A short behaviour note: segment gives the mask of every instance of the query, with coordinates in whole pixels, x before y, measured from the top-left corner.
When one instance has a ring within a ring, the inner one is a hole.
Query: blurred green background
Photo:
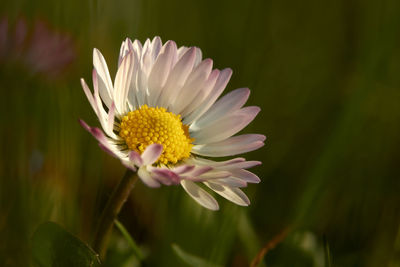
[[[139,182],[119,217],[144,254],[143,266],[187,266],[171,244],[176,244],[181,250],[220,266],[247,266],[262,248],[283,231],[287,231],[286,237],[264,256],[261,266],[329,266],[325,259],[328,243],[332,266],[400,266],[400,183],[399,178],[400,118],[400,0],[280,1],[276,0],[224,1],[148,1],[144,0],[84,1],[14,0],[0,3],[0,86],[1,90],[0,219],[0,266],[29,266],[32,234],[40,223],[51,220],[58,223],[87,243],[91,241],[94,225],[107,198],[125,170],[119,161],[102,152],[95,141],[77,122],[80,117],[92,125],[99,125],[79,83],[81,77],[91,82],[92,48],[98,47],[106,58],[111,74],[115,74],[120,44],[125,37],[143,41],[158,34],[165,41],[172,39],[180,45],[201,47],[204,57],[212,58],[216,68],[232,67],[234,73],[226,91],[241,87],[249,87],[252,91],[248,105],[260,105],[263,111],[244,132],[266,134],[268,143],[262,149],[244,155],[247,159],[263,161],[263,165],[252,169],[263,181],[245,189],[253,204],[243,209],[219,197],[221,211],[215,212],[205,210],[188,197],[180,187],[164,187],[152,190]],[[134,266],[139,264],[124,238],[115,230],[106,266]]]

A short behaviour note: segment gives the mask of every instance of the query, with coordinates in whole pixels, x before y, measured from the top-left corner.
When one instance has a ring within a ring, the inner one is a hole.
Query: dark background
[[[158,34],[164,42],[172,38],[180,45],[201,47],[204,57],[212,58],[216,68],[232,67],[234,73],[226,91],[241,87],[250,87],[251,93],[248,105],[258,105],[263,109],[255,120],[244,132],[261,133],[267,136],[266,147],[244,155],[247,159],[263,161],[263,165],[252,170],[261,177],[262,182],[244,189],[253,203],[247,208],[239,207],[219,197],[221,210],[217,212],[205,210],[188,197],[180,187],[147,188],[139,182],[119,217],[146,256],[144,264],[148,266],[186,266],[170,246],[176,244],[185,251],[213,263],[225,266],[247,266],[262,247],[286,229],[287,237],[265,256],[262,266],[326,266],[323,239],[324,235],[329,246],[332,266],[400,266],[400,192],[399,169],[400,125],[400,0],[280,1],[276,0],[230,1],[138,1],[83,1],[17,0],[0,3],[0,99],[1,139],[0,170],[0,266],[28,266],[31,235],[39,224],[49,220],[57,222],[86,242],[90,242],[94,225],[109,194],[124,172],[124,167],[116,160],[101,151],[92,137],[79,126],[77,119],[82,118],[92,125],[99,125],[78,81],[83,76],[91,86],[92,50],[95,46],[103,52],[114,78],[120,44],[127,37],[143,41]],[[109,258],[109,266],[130,266],[138,264],[119,232],[114,232]]]

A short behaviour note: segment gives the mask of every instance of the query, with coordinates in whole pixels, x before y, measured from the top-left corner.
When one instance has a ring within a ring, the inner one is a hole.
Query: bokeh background
[[[232,67],[234,73],[226,91],[241,87],[249,87],[252,91],[248,105],[261,105],[262,111],[245,132],[266,134],[266,147],[245,155],[247,159],[262,160],[263,165],[253,169],[263,181],[244,189],[253,203],[248,207],[239,207],[219,197],[221,210],[217,212],[205,210],[188,197],[179,186],[150,189],[139,182],[119,217],[145,256],[141,264],[121,234],[115,230],[105,266],[187,266],[174,247],[219,266],[247,266],[262,248],[275,240],[275,247],[266,253],[259,266],[400,266],[400,178],[399,174],[400,122],[400,0],[347,0],[325,1],[310,0],[296,1],[261,0],[243,1],[148,0],[84,1],[17,0],[1,2],[0,7],[0,116],[1,120],[0,189],[0,266],[30,266],[31,235],[40,223],[51,220],[58,223],[87,243],[91,241],[94,225],[107,198],[125,170],[117,160],[102,152],[95,141],[77,122],[80,117],[92,125],[98,124],[79,83],[79,77],[91,81],[93,47],[99,48],[107,60],[111,74],[115,73],[120,44],[127,37],[143,41],[158,34],[165,41],[171,39],[181,45],[201,47],[204,56],[212,58],[216,68]]]

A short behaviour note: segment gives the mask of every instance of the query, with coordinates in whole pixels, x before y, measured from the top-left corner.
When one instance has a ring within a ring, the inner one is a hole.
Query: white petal
[[[260,161],[248,161],[240,163],[230,165],[232,166],[227,166],[226,170],[233,169],[244,169],[251,168],[255,166],[261,165],[263,163]],[[222,167],[221,170],[223,169]]]
[[[142,56],[142,49],[143,51],[142,45],[139,40],[134,40],[133,45],[132,43],[133,59],[133,71],[132,75],[131,82],[128,94],[128,99],[130,110],[133,110],[138,108],[138,103],[137,98],[139,95],[143,95],[143,93],[139,92],[139,88],[137,87],[138,75],[142,72],[140,71],[141,67],[140,64]]]
[[[145,168],[146,167],[140,167],[138,171],[138,175],[145,184],[150,187],[159,187],[160,185],[160,183],[153,178],[150,174]]]
[[[198,129],[229,114],[241,108],[246,102],[250,94],[250,90],[247,88],[240,88],[230,92],[221,98],[205,113],[190,126],[191,129],[194,130]]]
[[[246,187],[247,185],[247,184],[244,180],[234,177],[227,177],[229,178],[225,178],[212,180],[213,183],[222,185],[230,187]]]
[[[171,103],[171,99],[175,99],[179,93],[185,82],[187,78],[191,72],[193,68],[196,54],[196,49],[197,48],[193,47],[184,51],[187,51],[180,59],[173,68],[161,93],[159,105],[164,107],[168,107],[169,103]]]
[[[192,158],[186,162],[188,163],[186,164],[190,164],[202,166],[209,166],[217,170],[227,170],[229,171],[237,169],[245,169],[253,167],[261,164],[261,162],[259,161],[247,161],[243,158],[235,158],[230,160],[224,161],[214,161],[202,158]]]
[[[161,154],[163,149],[163,146],[159,144],[152,144],[148,146],[147,146],[145,150],[142,154],[141,156],[143,161],[143,165],[150,165],[157,161]]]
[[[221,170],[227,170],[242,169],[246,169],[251,168],[255,166],[261,165],[261,162],[259,161],[242,161],[244,162],[240,162],[227,165],[219,167],[218,169]]]
[[[180,46],[182,47],[179,47],[178,51],[177,49],[178,59],[179,59],[186,53],[189,48],[185,46]]]
[[[94,127],[91,127],[84,122],[83,120],[79,120],[79,122],[83,128],[93,135],[97,141],[101,144],[101,148],[107,150],[107,152],[115,155],[122,160],[125,160],[127,157],[126,153],[125,153],[119,149],[119,148],[112,139],[106,137],[106,136],[103,132],[103,131],[98,128]]]
[[[132,74],[133,70],[133,57],[132,53],[128,53],[122,61],[121,65],[118,69],[116,76],[114,90],[114,99],[116,107],[117,112],[121,115],[126,114],[127,102],[127,98],[131,81]]]
[[[82,77],[80,80],[81,81],[81,85],[88,100],[92,108],[96,114],[97,116],[97,106],[94,99],[93,95],[88,86]]]
[[[221,94],[225,88],[232,74],[232,70],[228,68],[221,71],[215,84],[213,88],[209,94],[201,104],[199,107],[186,117],[183,119],[184,124],[189,125],[195,120],[199,117],[210,108],[210,107],[217,99]]]
[[[139,63],[141,55],[139,55],[133,50],[135,52],[132,52],[133,60],[132,64],[133,66],[132,75],[129,88],[128,91],[128,105],[130,109],[130,111],[134,110],[138,108],[138,104],[137,97],[139,94],[137,86],[137,80],[139,72],[140,65]]]
[[[107,127],[109,132],[112,132],[114,127],[114,123],[115,109],[115,105],[113,101],[109,110],[107,121]]]
[[[195,66],[199,65],[201,63],[202,59],[202,53],[201,49],[197,48],[196,51],[196,55]]]
[[[133,171],[134,172],[138,171],[137,170],[134,163],[132,161],[128,160],[121,160],[121,163],[127,168]]]
[[[103,103],[99,95],[98,76],[96,69],[93,69],[92,74],[93,84],[94,88],[94,92],[93,96],[95,104],[97,111],[96,115],[97,114],[99,121],[101,125],[108,135],[114,138],[115,138],[115,134],[112,132],[108,131],[107,122],[107,118],[108,116],[103,106]]]
[[[99,50],[95,48],[94,47],[93,54],[93,63],[94,67],[96,70],[99,78],[98,81],[99,91],[101,98],[107,107],[110,107],[112,100],[112,95],[113,87],[108,68],[105,60],[103,56]]]
[[[247,135],[242,135],[231,137],[222,141],[218,142],[199,145],[195,145],[192,149],[192,152],[199,155],[217,157],[230,156],[239,154],[244,153],[258,149],[264,145],[265,136],[261,135],[251,134],[245,134]]]
[[[172,102],[170,106],[172,112],[178,115],[184,107],[191,102],[198,92],[203,87],[207,80],[211,72],[213,63],[211,59],[206,59],[199,64],[188,77],[187,80],[177,96]]]
[[[223,140],[235,134],[241,130],[246,126],[253,120],[260,110],[260,107],[246,107],[241,109],[230,115],[224,117],[217,121],[214,121],[212,124],[208,125],[200,130],[191,132],[191,136],[196,139],[196,144],[204,144],[216,142]]]
[[[157,37],[154,37],[151,43],[151,54],[153,62],[155,61],[160,51],[162,46],[162,42],[160,37],[159,36],[155,36]]]
[[[209,182],[204,182],[208,187],[223,197],[229,200],[238,205],[243,206],[247,206],[251,203],[250,202],[247,196],[238,188],[233,188],[226,186]]]
[[[144,51],[151,49],[151,42],[149,38],[147,38],[143,46],[142,52],[144,53]]]
[[[184,117],[185,117],[196,109],[203,101],[213,88],[220,74],[220,70],[214,69],[209,76],[206,82],[202,85],[198,89],[194,90],[192,99],[188,98],[186,103],[184,109],[180,111],[180,114]]]
[[[196,177],[202,180],[217,179],[226,178],[232,175],[231,174],[231,173],[227,171],[210,171]]]
[[[215,161],[202,158],[192,158],[187,161],[196,165],[205,166],[209,166],[211,167],[220,169],[222,167],[226,166],[230,166],[230,165],[242,162],[246,162],[244,158],[236,158],[225,161]]]
[[[152,45],[151,45],[149,40],[146,40],[145,44],[142,51],[142,56],[140,60],[140,68],[138,68],[138,70],[136,80],[136,95],[137,103],[140,107],[141,106],[147,103],[148,87],[148,76],[150,72],[154,62],[155,58],[153,58],[152,50]]]
[[[164,46],[158,56],[155,62],[149,75],[148,82],[151,103],[148,103],[152,106],[156,106],[158,98],[171,70],[172,64],[177,56],[177,50],[175,42],[169,40]]]
[[[194,183],[190,181],[185,180],[181,180],[181,184],[185,191],[197,202],[201,205],[208,209],[213,210],[218,210],[219,206],[217,202],[211,195]]]
[[[133,43],[132,42],[132,47],[134,52],[140,60],[141,56],[142,50],[142,45],[140,41],[136,39],[135,39]]]
[[[131,40],[128,38],[126,38],[122,43],[120,50],[120,53],[118,61],[118,68],[121,64],[123,59],[129,52],[133,50],[133,48]]]

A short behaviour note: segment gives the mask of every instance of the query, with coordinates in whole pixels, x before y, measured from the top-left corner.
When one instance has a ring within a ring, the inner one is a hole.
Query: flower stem
[[[106,254],[109,238],[115,221],[123,205],[126,201],[138,178],[137,174],[132,171],[128,169],[121,180],[117,186],[114,190],[105,207],[101,215],[100,219],[94,240],[93,245],[93,249],[99,254],[101,259],[104,259]]]

